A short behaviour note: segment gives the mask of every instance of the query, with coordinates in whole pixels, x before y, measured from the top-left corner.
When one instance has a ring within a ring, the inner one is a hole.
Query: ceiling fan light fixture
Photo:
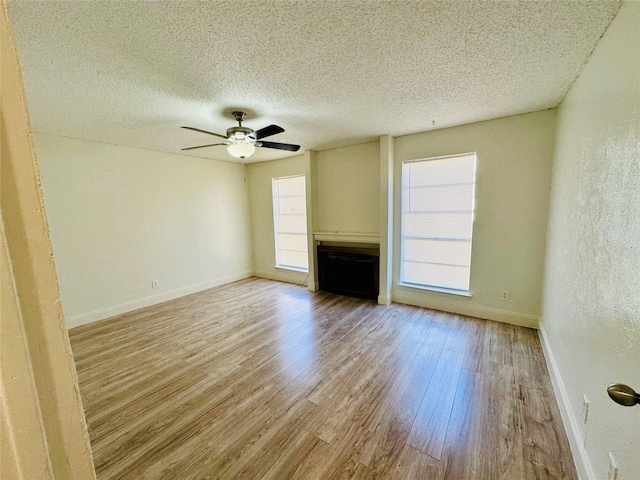
[[[193,127],[183,126],[181,128],[219,137],[224,139],[226,143],[217,143],[184,148],[181,150],[190,150],[214,146],[219,146],[226,145],[229,154],[236,158],[243,159],[252,156],[255,152],[256,147],[296,152],[300,149],[300,145],[266,141],[261,139],[284,132],[283,128],[273,124],[255,131],[252,129],[241,126],[246,114],[240,111],[233,112],[234,117],[238,122],[238,126],[227,129],[226,135],[227,136]]]
[[[249,143],[243,142],[236,142],[238,143],[233,143],[227,146],[228,153],[232,155],[233,157],[238,158],[244,158],[249,157],[253,155],[255,151],[255,146]]]

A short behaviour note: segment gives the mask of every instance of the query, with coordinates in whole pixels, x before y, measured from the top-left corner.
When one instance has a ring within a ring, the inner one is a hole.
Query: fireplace
[[[379,250],[375,248],[367,248],[319,245],[317,249],[318,267],[318,277],[320,289],[344,295],[362,298],[377,299],[379,288]]]

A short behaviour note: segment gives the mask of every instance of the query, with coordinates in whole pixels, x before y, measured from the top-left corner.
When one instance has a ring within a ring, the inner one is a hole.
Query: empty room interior
[[[2,0],[2,165],[1,170],[2,272],[2,479],[483,479],[636,480],[640,478],[640,255],[640,2],[634,0],[554,1],[167,1],[54,1]]]

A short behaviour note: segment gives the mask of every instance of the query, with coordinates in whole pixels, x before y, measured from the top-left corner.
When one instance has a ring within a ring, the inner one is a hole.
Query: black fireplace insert
[[[318,276],[320,289],[344,295],[362,298],[377,299],[379,291],[379,250],[374,248],[366,248],[318,245],[317,249],[318,257]]]

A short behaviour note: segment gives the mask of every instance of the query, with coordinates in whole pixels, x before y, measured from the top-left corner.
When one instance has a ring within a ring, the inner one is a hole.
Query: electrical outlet
[[[615,461],[611,452],[609,452],[609,462],[607,472],[607,480],[617,480],[618,473],[618,469],[616,465]]]
[[[151,283],[152,289],[156,289],[159,288],[159,281],[157,280],[152,280]]]
[[[582,415],[584,425],[585,423],[586,425],[588,421],[589,407],[589,400],[585,393],[584,395],[583,393]]]
[[[501,290],[501,297],[500,295],[501,300],[509,300],[510,298],[510,292],[507,290]]]

